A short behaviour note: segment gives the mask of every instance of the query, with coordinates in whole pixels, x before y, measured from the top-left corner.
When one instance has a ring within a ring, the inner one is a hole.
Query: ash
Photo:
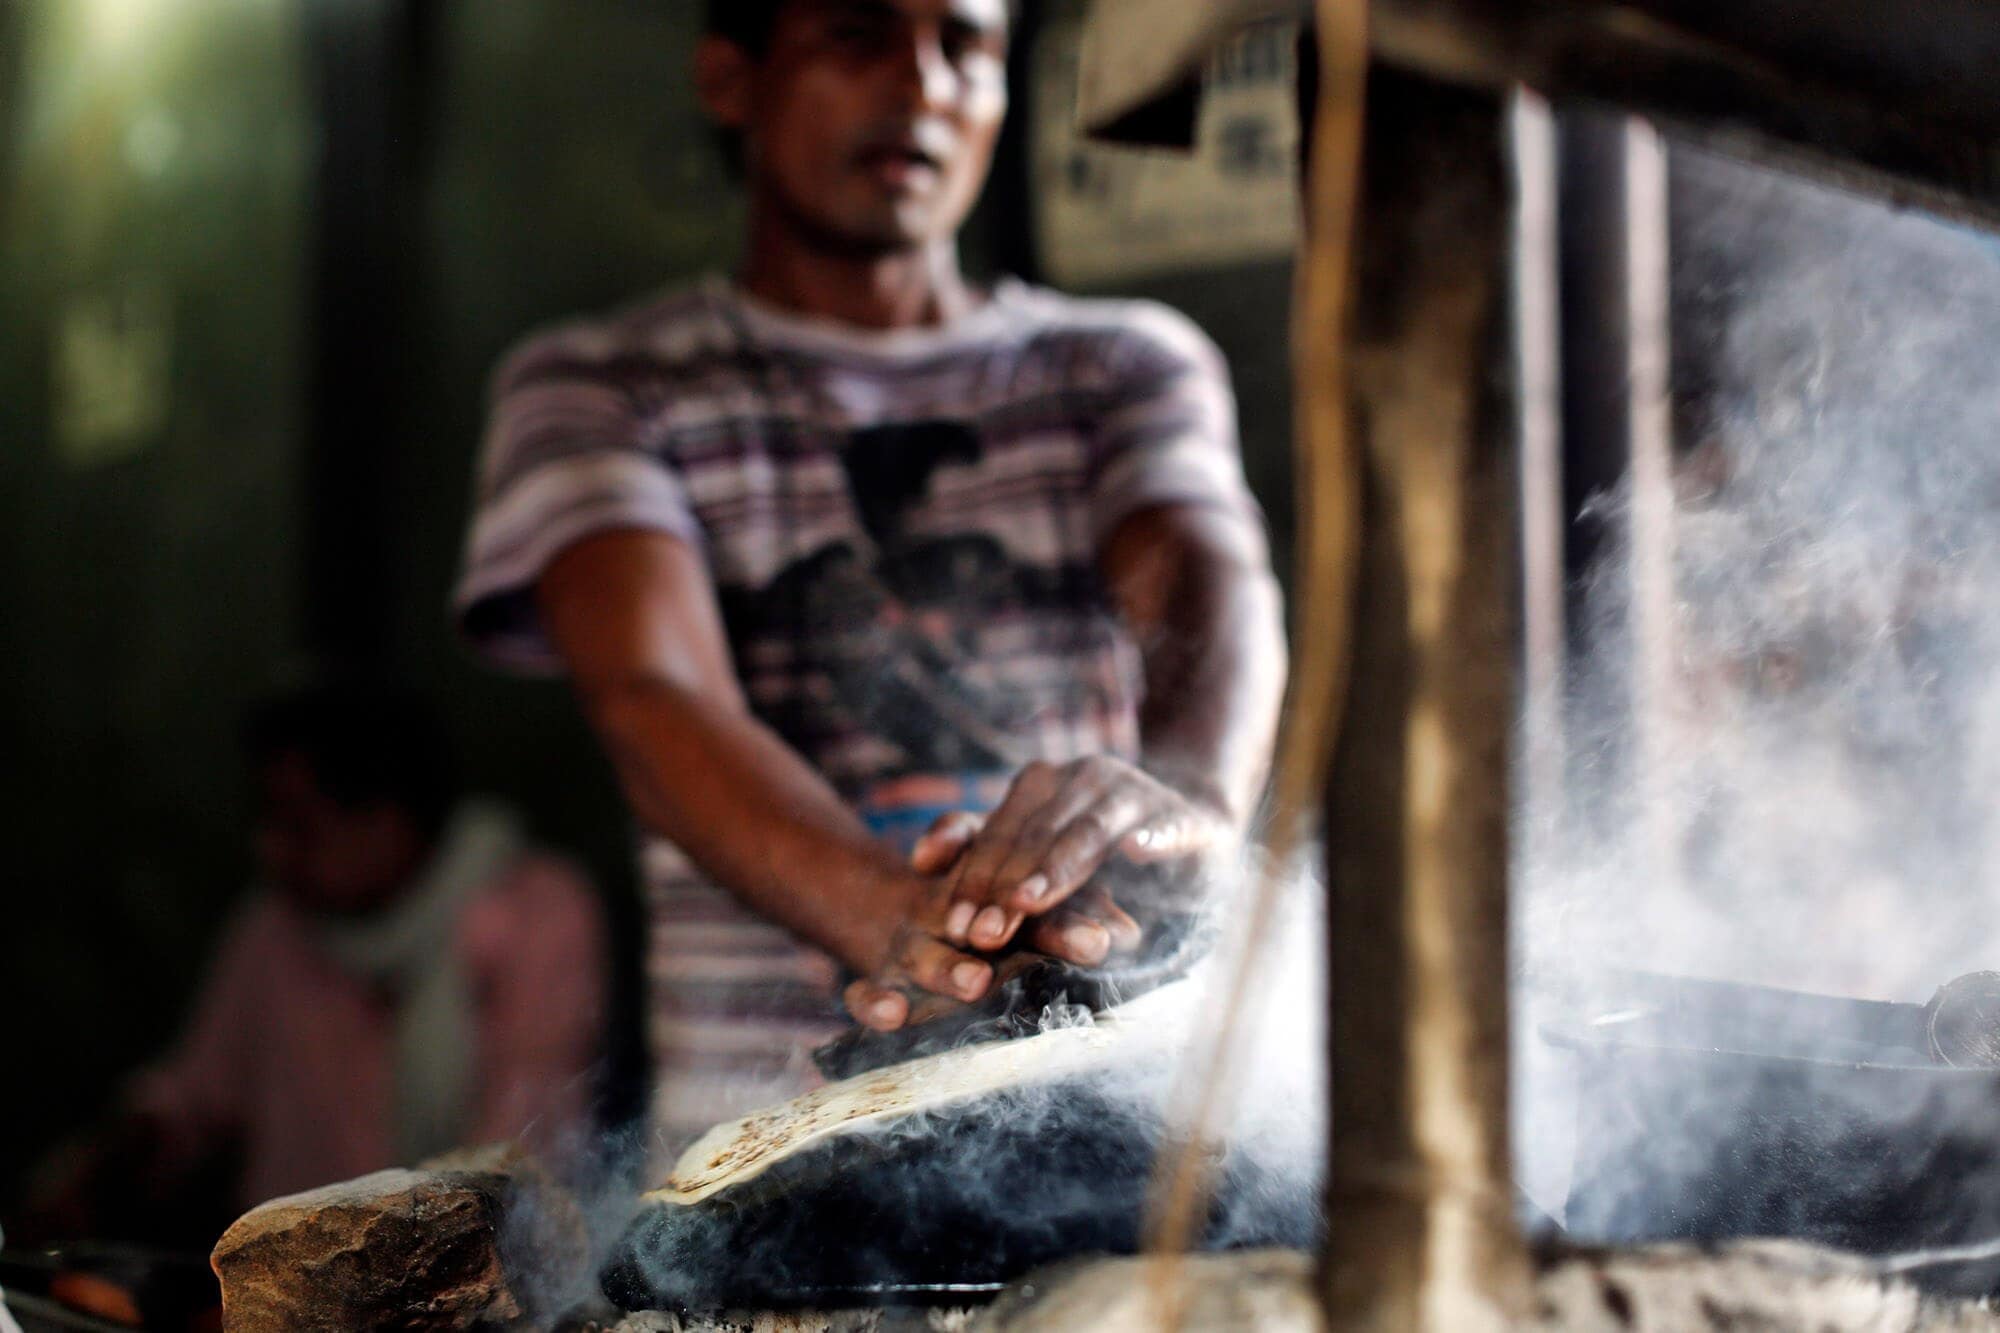
[[[1883,1275],[1880,1265],[1809,1246],[1776,1242],[1748,1242],[1720,1248],[1662,1246],[1626,1251],[1555,1250],[1543,1256],[1527,1308],[1506,1323],[1522,1333],[1957,1333],[2000,1328],[2000,1320],[1986,1304],[1938,1301]],[[1161,1311],[1157,1261],[1128,1259],[1076,1264],[1031,1277],[970,1325],[971,1333],[1157,1333]],[[1314,1264],[1305,1253],[1264,1252],[1189,1258],[1184,1272],[1191,1285],[1180,1313],[1182,1333],[1320,1333]]]
[[[1672,1246],[1551,1256],[1538,1285],[1538,1310],[1519,1327],[1539,1333],[1654,1333],[1924,1333],[2000,1329],[2000,1320],[1987,1302],[1954,1302],[1928,1298],[1912,1287],[1883,1276],[1879,1264],[1815,1247],[1767,1240],[1712,1249]]]

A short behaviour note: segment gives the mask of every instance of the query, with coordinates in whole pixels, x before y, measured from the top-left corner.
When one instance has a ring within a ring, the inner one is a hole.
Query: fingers
[[[1108,817],[1116,817],[1106,804],[1132,792],[1124,774],[1109,766],[1097,767],[1088,762],[1075,766],[1067,782],[1022,825],[994,875],[988,890],[990,901],[1013,904],[1018,909],[1035,910],[1059,900],[1076,887],[1051,876],[1050,854],[1065,836]]]
[[[1039,919],[1034,929],[1033,944],[1035,948],[1052,956],[1077,965],[1091,967],[1102,963],[1111,953],[1111,935],[1102,924],[1077,915],[1064,913]]]
[[[1127,836],[1143,826],[1148,819],[1158,815],[1161,797],[1172,797],[1162,789],[1152,791],[1136,783],[1124,783],[1101,795],[1097,801],[1063,825],[1035,856],[1039,870],[1003,888],[1009,902],[1022,910],[1045,911],[1067,899],[1090,879]]]
[[[1219,841],[1222,830],[1215,819],[1190,809],[1163,813],[1127,833],[1120,842],[1120,853],[1136,864],[1155,864],[1184,858],[1208,851]]]
[[[925,990],[967,1002],[978,1000],[985,994],[992,978],[992,965],[957,950],[931,935],[912,934],[898,951],[894,972]]]
[[[1180,798],[1143,775],[1129,769],[1105,778],[1093,775],[1080,778],[1038,817],[1026,821],[1009,856],[986,889],[991,901],[1020,915],[1046,913],[1086,885],[1129,835],[1145,827],[1149,820],[1171,818]],[[983,942],[976,922],[971,941],[981,947],[993,947]]]
[[[955,848],[945,883],[950,905],[942,920],[942,934],[951,942],[984,951],[999,949],[1014,937],[1027,917],[1046,914],[1083,888],[1114,854],[1141,865],[1183,859],[1209,849],[1220,839],[1221,823],[1181,794],[1131,764],[1105,755],[1057,766],[1036,763],[1021,771],[1000,807],[978,829],[963,821],[933,832],[922,852],[941,857],[944,848]]]
[[[922,874],[941,875],[953,866],[985,825],[986,816],[970,811],[952,811],[939,817],[913,847],[910,860],[913,869]],[[979,907],[975,903],[959,902],[950,909],[944,923],[945,937],[961,943],[968,940]]]
[[[954,903],[948,925],[957,925],[962,921],[966,924],[961,937],[976,948],[989,951],[1004,946],[1017,932],[1026,917],[1022,912],[991,905],[976,909],[974,903]]]
[[[880,976],[853,981],[843,991],[843,1003],[851,1015],[864,1026],[881,1031],[893,1031],[909,1021],[912,1010],[911,987],[968,1004],[983,997],[992,984],[994,970],[988,962],[967,955],[929,934],[911,931],[897,944],[890,964]]]
[[[950,874],[944,935],[953,942],[992,952],[1010,941],[1026,917],[1049,912],[1085,886],[1114,854],[1148,865],[1195,855],[1216,841],[1216,823],[1170,788],[1121,760],[1098,757],[1057,769],[1039,764],[1026,768],[986,826],[971,837]]]
[[[1032,939],[1034,948],[1080,966],[1098,966],[1114,953],[1125,952],[1137,947],[1143,934],[1137,922],[1101,890],[1090,890],[1072,900],[1062,909],[1037,921]]]
[[[973,904],[948,905],[949,899],[941,892],[913,905],[908,920],[893,945],[879,975],[854,981],[843,990],[843,1004],[858,1023],[879,1031],[894,1031],[912,1020],[914,991],[924,991],[953,1000],[970,1003],[983,997],[992,984],[992,965],[958,950],[937,935],[956,919],[956,929],[947,931],[962,941],[978,908]],[[911,868],[921,876],[936,877],[957,862],[987,823],[986,817],[973,812],[955,811],[940,816],[910,850]]]
[[[957,860],[985,823],[985,817],[972,811],[952,811],[939,817],[913,847],[910,857],[911,868],[922,874],[933,875],[941,874]]]
[[[1055,766],[1039,763],[1026,766],[1011,785],[1007,795],[957,861],[949,878],[949,895],[956,904],[972,903],[976,909],[991,902],[990,892],[994,876],[1013,849],[1018,834],[1029,819],[1061,791],[1069,776]],[[947,931],[956,941],[963,942],[970,936]],[[947,926],[961,924],[962,912],[949,922]],[[969,930],[972,921],[963,921]]]
[[[1070,909],[1088,916],[1104,926],[1111,936],[1112,953],[1120,953],[1135,949],[1143,942],[1143,930],[1138,921],[1120,906],[1109,891],[1101,887],[1090,887],[1071,900]]]
[[[901,1027],[908,1018],[909,1000],[899,990],[863,978],[848,985],[843,992],[844,1004],[851,1016],[862,1025],[877,1031],[892,1031]]]

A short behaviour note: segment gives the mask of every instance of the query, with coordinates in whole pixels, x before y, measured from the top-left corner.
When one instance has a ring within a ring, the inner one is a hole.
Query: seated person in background
[[[438,722],[411,696],[363,687],[326,685],[265,704],[248,721],[245,740],[257,794],[256,860],[262,881],[230,926],[178,1044],[133,1084],[114,1124],[49,1177],[40,1231],[107,1231],[135,1204],[161,1216],[161,1197],[226,1152],[241,1164],[230,1203],[237,1211],[267,1199],[422,1159],[455,1146],[522,1137],[548,1152],[585,1125],[603,1024],[604,938],[596,895],[574,868],[529,844],[505,809],[459,796]]]

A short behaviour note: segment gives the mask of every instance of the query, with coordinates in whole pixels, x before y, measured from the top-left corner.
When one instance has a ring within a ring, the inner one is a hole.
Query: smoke
[[[1587,656],[1572,672],[1560,738],[1524,736],[1523,747],[1556,745],[1562,782],[1528,790],[1516,837],[1516,1120],[1520,1173],[1532,1196],[1559,1217],[1576,1144],[1577,1076],[1638,1078],[1631,1068],[1588,1064],[1546,1039],[1548,1026],[1660,1038],[1663,1006],[1704,1031],[1695,1043],[1834,1061],[1923,1063],[1900,1039],[1912,1012],[1951,976],[2000,964],[2000,822],[1992,818],[2000,743],[2000,245],[1972,231],[1685,149],[1673,154],[1678,461],[1662,590],[1635,592],[1634,496],[1604,496],[1596,513],[1614,537],[1585,589]],[[1650,1146],[1658,1172],[1700,1174],[1734,1150],[1740,1174],[1761,1169],[1725,1131],[1759,1093],[1752,1078],[1734,1087],[1719,1059],[1649,1093],[1677,1100],[1646,1113],[1689,1129]],[[1753,992],[1697,992],[1664,1002],[1618,968],[1901,1003],[1908,1008],[1766,1003]],[[1837,1101],[1857,1123],[1932,1113],[1879,1102],[1893,1081],[1818,1075],[1809,1097]],[[1904,1100],[1938,1094],[1915,1078],[1902,1081]]]

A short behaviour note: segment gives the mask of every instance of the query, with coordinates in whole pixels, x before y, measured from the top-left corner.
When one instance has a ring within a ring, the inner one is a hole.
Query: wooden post
[[[1525,1300],[1528,1267],[1512,1215],[1508,1132],[1507,983],[1508,754],[1517,654],[1516,450],[1508,398],[1507,315],[1511,207],[1503,100],[1377,67],[1370,73],[1350,356],[1361,515],[1349,687],[1327,792],[1333,1137],[1329,1177],[1330,1238],[1325,1280],[1331,1328],[1472,1332],[1505,1326]]]

